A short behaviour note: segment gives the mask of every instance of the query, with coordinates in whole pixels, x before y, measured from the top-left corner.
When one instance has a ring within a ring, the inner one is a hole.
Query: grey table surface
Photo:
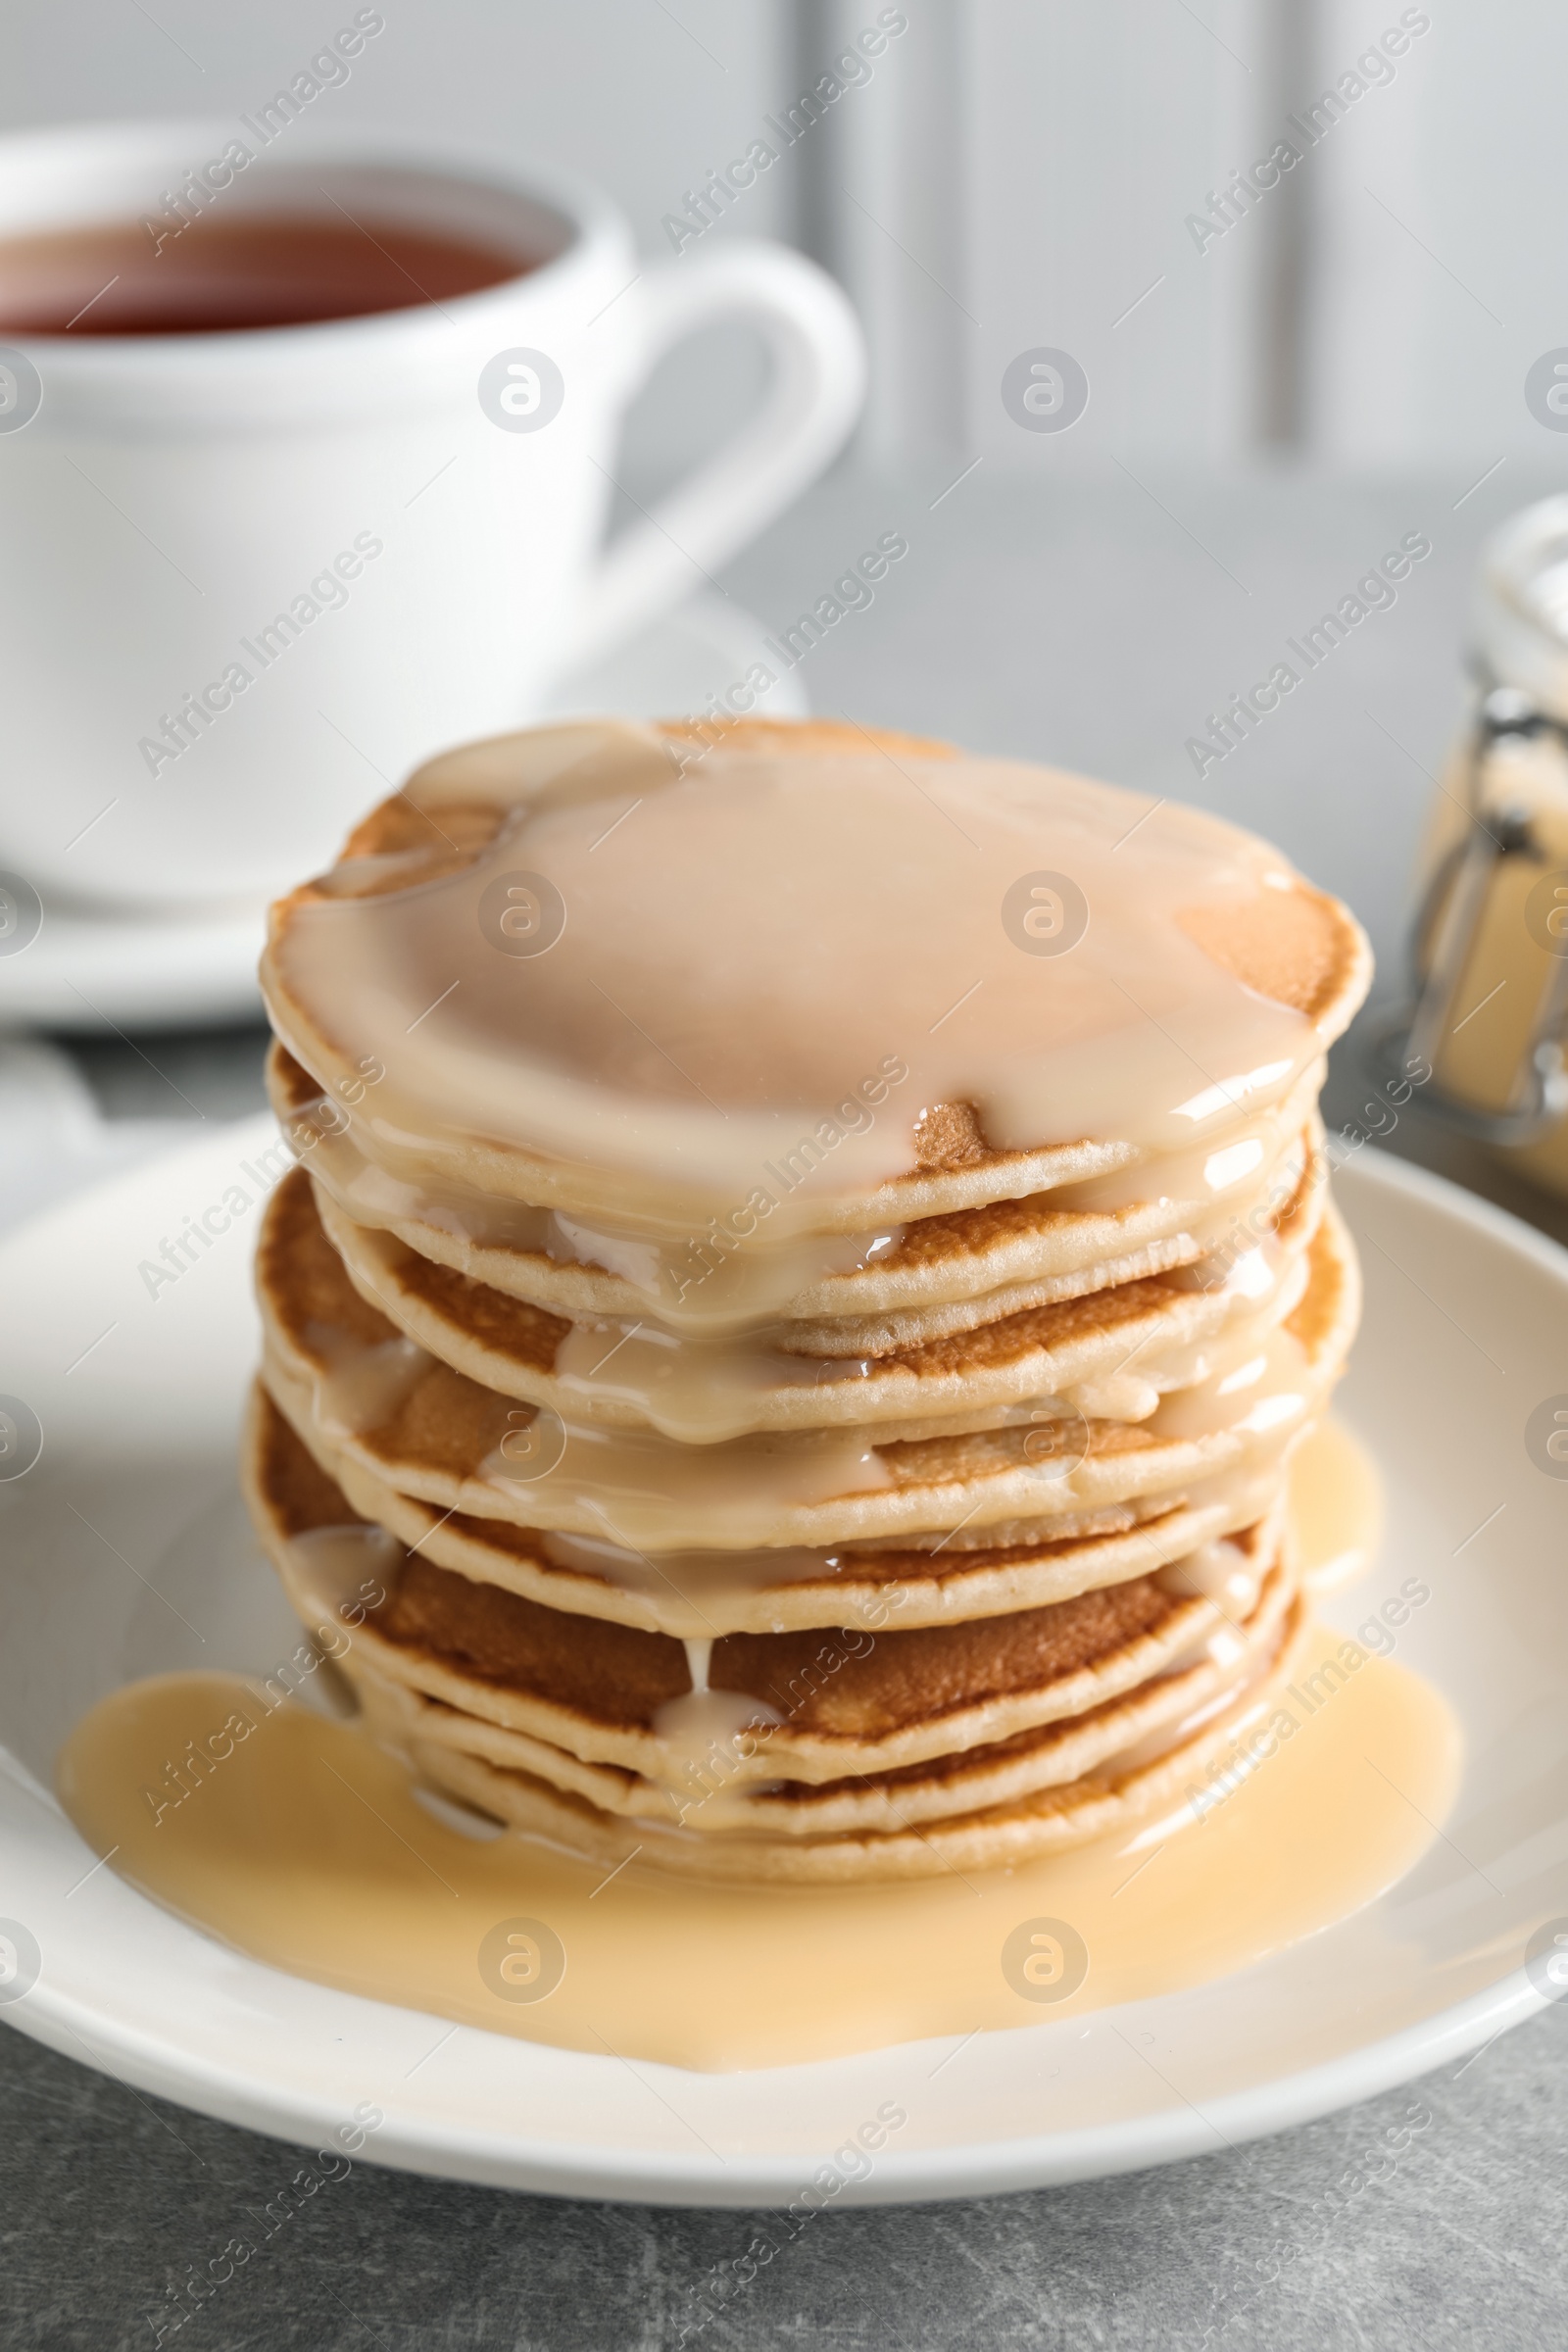
[[[268,2238],[256,2258],[178,2330],[184,2352],[283,2352],[284,2347],[652,2352],[689,2340],[722,2352],[751,2347],[1546,2347],[1568,2342],[1563,2177],[1568,2122],[1568,2007],[1559,2006],[1441,2075],[1292,2132],[1143,2175],[978,2202],[825,2213],[744,2284],[738,2264],[765,2217],[551,2201],[401,2176],[361,2164]],[[847,612],[800,665],[812,708],[1071,765],[1149,792],[1195,799],[1263,832],[1357,907],[1380,955],[1379,1004],[1397,1001],[1411,867],[1459,698],[1465,613],[1478,542],[1501,513],[1558,485],[1503,467],[1485,482],[1346,483],[1278,475],[1238,480],[1000,479],[936,464],[890,479],[852,469],[825,482],[729,571],[724,586],[775,630],[815,602],[882,531],[909,541],[869,607]],[[173,2290],[293,2176],[291,2149],[141,2096],[11,2032],[0,2036],[0,2343],[24,2351],[155,2345]],[[72,1041],[106,1115],[221,1118],[260,1106],[261,1032],[243,1029]],[[1372,613],[1246,744],[1199,777],[1185,744],[1221,701],[1256,678],[1386,551],[1413,531],[1433,542],[1390,608]],[[1412,1112],[1388,1141],[1568,1240],[1568,1214]],[[1357,2186],[1380,2133],[1419,2103],[1430,2118],[1388,2177]],[[1327,1102],[1332,1123],[1354,1115],[1365,1068],[1354,1035],[1336,1056]]]

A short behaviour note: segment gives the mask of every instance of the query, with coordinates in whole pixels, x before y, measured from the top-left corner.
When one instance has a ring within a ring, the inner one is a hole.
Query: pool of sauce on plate
[[[1305,1583],[1314,1596],[1337,1592],[1360,1581],[1374,1566],[1383,1533],[1384,1507],[1382,1485],[1377,1467],[1351,1430],[1340,1420],[1326,1418],[1318,1423],[1292,1455],[1288,1470],[1290,1508]]]
[[[363,1995],[559,2046],[716,2071],[814,2060],[910,2039],[1039,2023],[1221,1977],[1350,1915],[1402,1877],[1430,1842],[1457,1788],[1458,1728],[1442,1696],[1396,1660],[1369,1656],[1326,1628],[1314,1628],[1288,1686],[1259,1702],[1253,1753],[1154,1818],[1108,1838],[1014,1869],[882,1886],[745,1887],[677,1880],[635,1861],[615,1872],[421,1801],[401,1766],[352,1727],[289,1702],[267,1711],[256,1684],[231,1674],[182,1673],[125,1686],[75,1728],[59,1760],[61,1799],[83,1837],[132,1886],[220,1939],[272,1966]],[[1305,1569],[1339,1585],[1373,1554],[1374,1475],[1353,1440],[1332,1428],[1308,1441],[1292,1467]],[[257,1724],[171,1805],[167,1768],[247,1712]],[[1087,1952],[1087,1972],[1068,1995],[1052,1998],[1076,1969],[1063,1922]]]

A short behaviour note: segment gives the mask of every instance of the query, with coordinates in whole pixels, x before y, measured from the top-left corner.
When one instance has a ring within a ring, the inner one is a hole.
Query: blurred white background
[[[1568,339],[1568,149],[1557,117],[1568,67],[1568,14],[1527,0],[381,0],[382,29],[288,129],[302,143],[346,123],[413,130],[594,179],[624,207],[648,265],[678,270],[719,238],[781,237],[820,259],[850,290],[871,345],[873,392],[854,454],[724,574],[740,622],[785,627],[880,530],[904,530],[913,551],[876,599],[814,652],[799,683],[813,707],[1072,765],[1140,789],[1197,800],[1275,837],[1308,872],[1351,898],[1380,952],[1379,999],[1398,996],[1417,850],[1457,715],[1477,548],[1501,514],[1561,485],[1568,441],[1525,405],[1527,368]],[[202,0],[59,0],[13,22],[0,121],[17,128],[128,114],[232,119],[267,105],[355,15],[361,0],[287,0],[243,13]],[[1200,776],[1187,746],[1212,710],[1279,658],[1283,646],[1407,531],[1431,538],[1433,558],[1271,727]],[[636,501],[683,471],[756,399],[760,359],[741,332],[698,339],[668,359],[635,414],[617,478]],[[701,236],[679,234],[703,183],[801,102],[859,33],[895,26],[871,68]],[[1070,352],[1089,377],[1088,410],[1067,432],[1022,431],[1001,398],[1007,364],[1039,346]],[[1300,160],[1225,218],[1224,193],[1286,141]]]
[[[901,0],[907,30],[707,236],[779,235],[824,258],[855,294],[875,345],[876,390],[865,445],[886,458],[947,449],[1036,471],[1146,462],[1220,466],[1289,452],[1349,467],[1445,468],[1544,450],[1520,388],[1531,360],[1567,338],[1559,225],[1568,212],[1568,149],[1558,120],[1568,59],[1568,16],[1542,0],[1410,7],[1385,0]],[[874,0],[386,0],[385,29],[290,130],[303,140],[335,122],[410,126],[581,172],[615,194],[649,256],[675,260],[662,219],[820,77],[851,37],[879,19]],[[186,0],[56,0],[13,19],[0,120],[17,127],[96,116],[248,113],[286,85],[355,8],[346,0],[289,0],[243,12]],[[679,460],[744,393],[749,360],[708,349],[676,363],[641,424],[638,465]],[[1082,426],[1061,438],[1015,432],[997,395],[1006,360],[1030,345],[1065,346],[1088,370],[1094,393]],[[1341,91],[1341,113],[1293,171],[1201,250],[1187,223],[1235,173],[1264,157],[1325,91]]]

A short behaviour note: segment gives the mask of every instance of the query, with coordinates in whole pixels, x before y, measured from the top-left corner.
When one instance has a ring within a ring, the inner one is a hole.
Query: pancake
[[[339,1663],[348,1676],[437,1703],[415,1717],[422,1736],[588,1793],[607,1811],[690,1824],[707,1832],[747,1825],[792,1836],[894,1826],[899,1811],[927,1821],[1072,1781],[1165,1725],[1180,1720],[1228,1685],[1226,1671],[1212,1658],[1172,1671],[1173,1642],[1125,1640],[1107,1658],[1060,1680],[1060,1688],[969,1708],[967,1722],[923,1721],[882,1740],[793,1737],[788,1723],[719,1741],[697,1753],[650,1737],[637,1738],[455,1670],[441,1653],[377,1640],[367,1623]],[[1237,1637],[1238,1657],[1249,1658],[1275,1640],[1291,1595],[1284,1574],[1276,1570],[1258,1607]],[[620,1766],[620,1772],[590,1785],[575,1764]],[[822,1642],[814,1653],[826,1675],[841,1651]],[[594,1684],[601,1697],[610,1677]]]
[[[1013,1740],[1042,1726],[1096,1712],[1141,1686],[1158,1682],[1158,1701],[1144,1728],[1198,1703],[1256,1642],[1271,1636],[1286,1597],[1276,1511],[1272,1524],[1250,1529],[1216,1560],[1142,1577],[1044,1608],[949,1627],[871,1634],[862,1626],[798,1634],[735,1635],[698,1645],[708,1691],[737,1694],[741,1729],[754,1702],[759,1738],[727,1766],[730,1783],[835,1782]],[[667,1789],[682,1786],[690,1747],[668,1711],[693,1690],[691,1648],[677,1640],[572,1615],[463,1577],[381,1540],[381,1531],[357,1520],[339,1489],[274,1456],[248,1492],[256,1525],[305,1624],[331,1626],[369,1567],[385,1596],[347,1637],[337,1660],[355,1681],[368,1674],[590,1762],[615,1764]]]
[[[806,1781],[784,1776],[748,1787],[728,1770],[734,1747],[686,1764],[654,1757],[662,1778],[580,1758],[575,1752],[430,1694],[428,1685],[411,1676],[384,1680],[365,1664],[358,1642],[346,1664],[372,1737],[392,1747],[434,1746],[546,1783],[563,1795],[585,1797],[600,1812],[633,1824],[682,1828],[726,1840],[736,1831],[758,1838],[806,1841],[868,1832],[880,1835],[1009,1804],[1084,1781],[1135,1745],[1152,1740],[1229,1694],[1237,1681],[1212,1665],[1152,1677],[1124,1695],[1106,1696],[1075,1717],[891,1769],[847,1771],[839,1780]],[[1284,1579],[1276,1573],[1257,1624],[1247,1628],[1248,1665],[1273,1659],[1294,1603]],[[747,1739],[738,1744],[743,1758],[753,1753]]]
[[[741,1726],[745,1740],[714,1740],[728,1793],[845,1783],[954,1757],[1017,1744],[1046,1725],[1061,1740],[1129,1692],[1139,1701],[1117,1714],[1118,1734],[1051,1777],[1066,1779],[1208,1695],[1223,1678],[1221,1664],[1205,1652],[1222,1614],[1212,1602],[1173,1599],[1149,1579],[1021,1618],[982,1620],[989,1644],[954,1642],[949,1629],[936,1629],[923,1653],[908,1655],[920,1635],[887,1633],[869,1641],[856,1628],[832,1637],[731,1636],[734,1657],[715,1647],[711,1673],[743,1678],[737,1696],[769,1711]],[[381,1638],[372,1619],[355,1635],[343,1663],[352,1680],[362,1671],[444,1703],[449,1710],[591,1762],[619,1764],[673,1800],[700,1783],[707,1751],[660,1735],[657,1720],[636,1726],[611,1720],[618,1684],[604,1628],[578,1620],[570,1631],[589,1640],[576,1650],[572,1676],[593,1698],[570,1707],[522,1688],[537,1664],[523,1624],[510,1642],[495,1625],[502,1609],[454,1613],[449,1593],[428,1589],[445,1571],[416,1571],[417,1590],[403,1593],[395,1638]],[[1289,1595],[1284,1574],[1274,1570],[1263,1598],[1236,1632],[1236,1655],[1245,1655],[1273,1629]],[[825,1690],[851,1729],[810,1730],[811,1699]],[[1076,1643],[1089,1653],[1082,1664],[1050,1672],[1038,1653],[1072,1652]],[[465,1587],[520,1613],[532,1607],[483,1588]],[[471,1635],[484,1642],[484,1675],[463,1642]],[[1046,1751],[1030,1738],[1027,1755],[1042,1760]],[[730,1690],[734,1682],[713,1682],[710,1695]],[[1175,1663],[1189,1651],[1196,1661],[1179,1672]],[[954,1680],[967,1669],[974,1691]]]
[[[1276,1229],[1272,1250],[1247,1252],[1236,1275],[1133,1278],[1021,1309],[1005,1298],[981,1321],[985,1301],[972,1302],[967,1327],[937,1339],[909,1338],[895,1319],[875,1350],[803,1351],[791,1325],[702,1343],[647,1320],[573,1322],[432,1263],[389,1234],[357,1227],[319,1187],[311,1198],[303,1172],[295,1170],[276,1191],[266,1214],[280,1229],[276,1247],[298,1253],[315,1248],[314,1215],[359,1292],[404,1336],[491,1392],[593,1421],[656,1428],[668,1437],[702,1444],[758,1430],[917,1422],[1054,1395],[1084,1414],[1138,1419],[1152,1411],[1161,1393],[1206,1375],[1219,1351],[1242,1361],[1263,1327],[1284,1319],[1298,1302],[1306,1278],[1305,1250],[1321,1210],[1323,1185],[1305,1176]],[[810,1334],[820,1350],[824,1326]]]
[[[579,1852],[612,1869],[636,1856],[678,1875],[764,1884],[839,1884],[919,1878],[1009,1867],[1100,1838],[1124,1834],[1153,1814],[1178,1807],[1211,1756],[1224,1750],[1269,1710],[1274,1692],[1290,1680],[1304,1623],[1300,1601],[1293,1602],[1278,1645],[1254,1681],[1197,1720],[1162,1729],[1075,1781],[921,1826],[909,1818],[891,1830],[809,1837],[699,1831],[622,1818],[531,1773],[501,1767],[429,1737],[416,1737],[403,1748],[412,1770],[433,1788],[494,1820]]]
[[[1003,1311],[1014,1311],[1191,1264],[1215,1250],[1251,1247],[1271,1230],[1321,1147],[1321,1129],[1312,1112],[1324,1066],[1314,1062],[1284,1103],[1232,1149],[1235,1175],[1223,1184],[1101,1206],[1078,1199],[1104,1186],[1069,1186],[847,1237],[856,1261],[777,1302],[776,1314],[799,1325],[790,1345],[828,1353],[883,1352],[893,1344],[938,1337],[990,1317],[990,1300],[1004,1293]],[[436,1263],[562,1317],[632,1317],[649,1311],[676,1323],[710,1304],[710,1281],[701,1270],[684,1291],[647,1274],[613,1272],[583,1254],[593,1244],[582,1228],[548,1211],[458,1197],[419,1205],[416,1188],[399,1185],[359,1152],[349,1121],[303,1067],[275,1042],[267,1064],[269,1093],[283,1129],[344,1219],[363,1230],[380,1230]]]
[[[1199,1765],[1278,1674],[1298,1621],[1291,1573],[1270,1531],[1257,1528],[1235,1551],[1252,1567],[1246,1619],[1219,1626],[1213,1604],[1144,1581],[1093,1601],[993,1622],[959,1650],[944,1634],[806,1645],[765,1638],[713,1647],[714,1674],[771,1690],[774,1703],[739,1697],[737,1713],[752,1732],[696,1747],[666,1722],[686,1675],[680,1645],[578,1621],[493,1593],[480,1623],[445,1589],[462,1582],[393,1549],[374,1528],[327,1516],[348,1506],[318,1478],[252,1494],[259,1525],[307,1625],[318,1628],[361,1698],[369,1734],[404,1753],[427,1783],[515,1825],[605,1858],[634,1831],[662,1862],[710,1875],[807,1880],[907,1875],[1034,1853],[1125,1824]],[[344,1594],[369,1590],[386,1597],[347,1628]],[[377,1576],[356,1582],[368,1558]]]
[[[262,978],[275,1036],[268,1086],[298,1158],[262,1217],[256,1268],[264,1352],[243,1447],[251,1518],[302,1622],[358,1705],[361,1726],[438,1794],[613,1868],[633,1855],[686,1875],[821,1886],[1005,1866],[1160,1817],[1287,1676],[1303,1618],[1284,1498],[1286,1463],[1339,1378],[1359,1313],[1359,1269],[1329,1192],[1316,1104],[1326,1051],[1365,993],[1369,958],[1353,917],[1223,820],[1049,771],[827,722],[591,723],[498,739],[434,760],[357,827],[336,865],[273,907]]]
[[[1275,1335],[1276,1361],[1222,1413],[1222,1425],[1183,1432],[1180,1391],[1145,1422],[1025,1417],[951,1434],[912,1439],[855,1431],[770,1435],[701,1447],[678,1446],[655,1436],[550,1424],[418,1350],[356,1293],[334,1250],[304,1218],[271,1224],[257,1259],[268,1391],[302,1437],[403,1494],[453,1511],[613,1541],[643,1551],[875,1542],[959,1527],[1044,1526],[1054,1518],[1170,1493],[1280,1459],[1287,1440],[1320,1408],[1343,1364],[1358,1312],[1358,1283],[1351,1247],[1331,1203],[1307,1251],[1308,1287]],[[545,1473],[510,1465],[547,1432],[564,1449]]]
[[[1056,1519],[1051,1535],[1000,1546],[958,1531],[929,1549],[761,1550],[737,1555],[671,1553],[661,1558],[457,1512],[446,1514],[396,1491],[325,1446],[314,1431],[309,1446],[258,1382],[248,1421],[243,1473],[251,1494],[323,1476],[350,1504],[349,1516],[378,1524],[432,1562],[556,1609],[688,1639],[737,1632],[786,1632],[841,1624],[935,1626],[1036,1607],[1165,1567],[1253,1524],[1277,1497],[1278,1474],[1225,1482],[1225,1493],[1141,1502]]]
[[[603,809],[607,817],[684,782],[679,729],[596,722],[500,739],[432,761],[352,834],[338,866],[274,906],[262,979],[276,1035],[349,1123],[357,1150],[395,1182],[443,1194],[582,1213],[648,1212],[653,1168],[643,1156],[634,1185],[609,1167],[494,1133],[500,1102],[492,1089],[484,1123],[467,1132],[415,1115],[355,1115],[366,1095],[368,1054],[408,1058],[399,1031],[416,1028],[440,1066],[457,1066],[448,1032],[430,1003],[400,1021],[383,982],[351,1007],[352,962],[364,933],[342,917],[391,899],[425,911],[488,871],[538,808]],[[807,1193],[810,1231],[851,1235],[1038,1194],[1157,1159],[1148,1143],[1108,1134],[1010,1146],[991,1135],[975,1102],[953,1099],[913,1106],[903,1167],[874,1183],[854,1183],[841,1137],[812,1149],[815,1161],[834,1149],[845,1180]],[[1237,1001],[1267,1002],[1299,1016],[1288,1074],[1293,1085],[1347,1024],[1366,989],[1371,966],[1364,937],[1342,905],[1302,884],[1276,857],[1261,895],[1229,888],[1178,909],[1174,928],[1212,972],[1237,983]],[[735,721],[704,757],[701,780],[808,774],[814,760],[858,779],[867,794],[884,783],[883,755],[907,775],[907,760],[930,760],[933,778],[945,768],[929,748],[901,757],[859,729],[820,724],[784,733]],[[1126,804],[1149,827],[1121,870],[1147,852],[1157,867],[1168,818],[1120,795],[1034,771],[1056,790]],[[1176,840],[1213,835],[1215,860],[1238,856],[1250,838],[1183,810]],[[323,983],[311,956],[324,909],[332,939],[333,984]],[[711,1191],[671,1183],[670,1202],[685,1199],[701,1232]],[[963,777],[1002,775],[1003,763],[965,762]],[[525,967],[535,980],[550,967],[544,956]],[[529,1091],[529,1118],[542,1115],[538,1089]]]

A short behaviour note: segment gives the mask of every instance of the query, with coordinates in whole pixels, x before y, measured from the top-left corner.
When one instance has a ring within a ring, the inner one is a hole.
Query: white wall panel
[[[1535,357],[1568,342],[1568,10],[1547,0],[1425,0],[1430,26],[1279,184],[1200,252],[1186,223],[1237,168],[1268,154],[1287,122],[1406,14],[1404,0],[900,0],[907,26],[702,242],[738,233],[797,237],[838,270],[860,309],[874,348],[874,389],[866,445],[881,458],[982,454],[991,468],[1196,467],[1293,443],[1308,456],[1352,466],[1484,467],[1504,454],[1553,461],[1556,441],[1526,410],[1522,379]],[[622,202],[646,253],[674,259],[660,222],[712,168],[739,153],[890,11],[873,0],[385,0],[386,29],[296,126],[302,140],[338,122],[409,125],[586,173]],[[278,0],[264,12],[195,0],[56,0],[12,14],[0,123],[25,125],[95,116],[248,112],[296,73],[359,0]],[[734,349],[708,348],[673,366],[640,431],[645,469],[701,447],[745,395],[753,372]],[[1013,354],[1042,345],[1074,353],[1092,383],[1086,415],[1062,435],[1025,432],[1003,410],[999,382]]]
[[[1070,0],[994,0],[975,11],[970,304],[982,322],[973,342],[970,386],[973,444],[997,462],[1042,466],[1082,459],[1197,462],[1232,454],[1263,429],[1258,318],[1276,227],[1267,204],[1200,251],[1186,222],[1233,169],[1264,154],[1273,75],[1268,0],[1201,0],[1200,11],[1178,5],[1082,7]],[[1008,359],[1027,346],[1060,346],[1077,358],[1091,378],[1091,401],[1082,421],[1058,437],[1022,431],[1004,412],[998,385]]]
[[[974,146],[967,103],[972,76],[976,12],[969,0],[806,0],[799,13],[799,78],[804,82],[879,43],[867,81],[851,89],[834,109],[805,177],[802,239],[849,290],[869,339],[873,373],[862,446],[882,461],[963,447],[966,441],[972,308],[968,239]]]
[[[1568,84],[1568,13],[1550,0],[1487,0],[1485,5],[1427,0],[1431,25],[1399,63],[1397,80],[1357,100],[1311,158],[1312,268],[1307,318],[1309,433],[1314,452],[1338,464],[1484,466],[1503,454],[1552,460],[1554,439],[1526,410],[1522,381],[1533,359],[1568,342],[1568,144],[1563,125]],[[1404,10],[1362,0],[1319,0],[1313,89],[1334,81]]]
[[[1233,168],[1266,152],[1280,39],[1275,0],[1205,0],[1202,17],[1181,4],[1086,6],[1083,0],[904,0],[909,24],[874,83],[836,122],[835,178],[846,194],[823,246],[862,311],[876,354],[871,444],[886,455],[943,448],[1023,467],[1204,460],[1233,455],[1272,429],[1263,323],[1292,207],[1288,189],[1236,231],[1197,245],[1185,218]],[[1065,348],[1087,370],[1092,396],[1082,420],[1060,435],[1022,430],[1003,409],[1000,379],[1016,353],[1038,347]],[[818,13],[841,39],[873,11],[834,0]]]

